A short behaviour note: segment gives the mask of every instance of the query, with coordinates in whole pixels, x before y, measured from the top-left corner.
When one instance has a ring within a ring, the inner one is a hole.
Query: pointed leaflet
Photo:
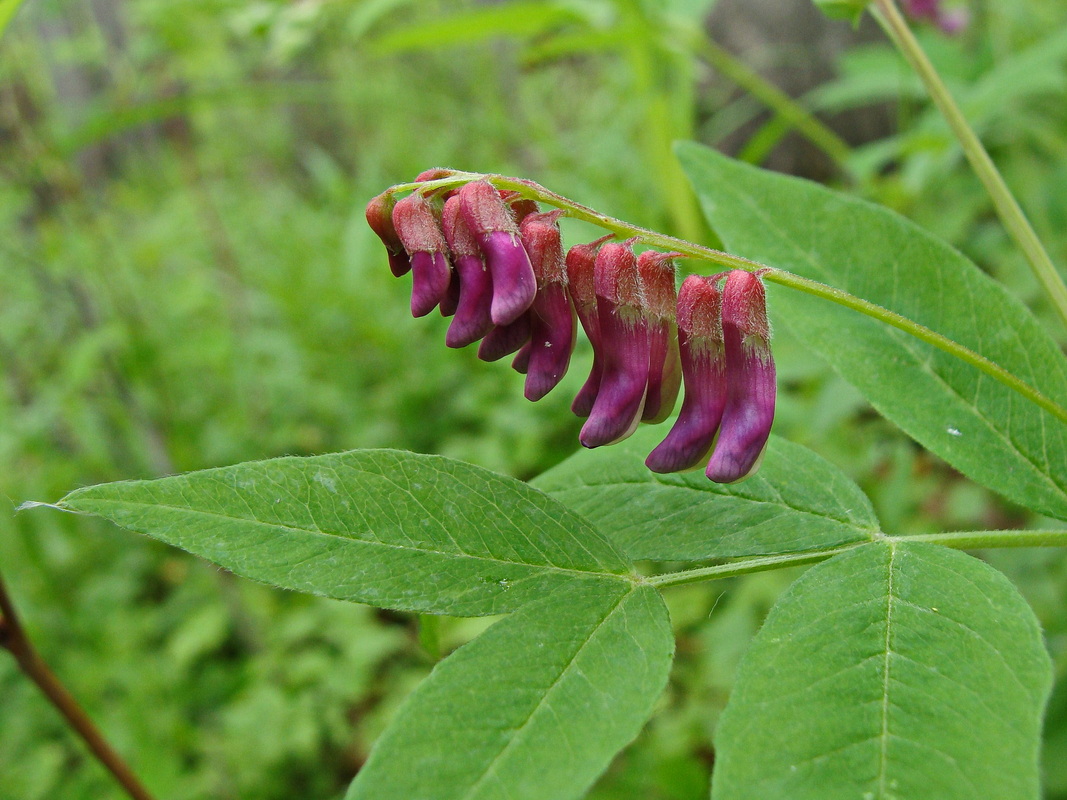
[[[618,751],[639,733],[667,681],[674,641],[660,594],[649,587],[627,587],[610,581],[589,581],[547,596],[509,616],[444,660],[411,696],[376,745],[348,792],[347,800],[559,800],[581,797]]]
[[[831,800],[933,798],[940,800],[1032,800],[1039,795],[1038,753],[1042,713],[1051,684],[1051,667],[1035,616],[1009,581],[985,562],[937,545],[886,542],[849,551],[807,571],[776,604],[739,667],[737,683],[716,731],[717,753],[712,800]]]
[[[837,287],[911,318],[989,358],[1061,405],[1067,404],[1067,361],[1027,308],[954,249],[893,212],[836,193],[812,183],[759,170],[688,143],[678,151],[710,221],[730,251]],[[1010,499],[1051,516],[1067,519],[1067,426],[1026,399],[972,367],[896,329],[819,298],[773,286],[772,321],[783,321],[795,335],[826,359],[884,415],[957,469]]]
[[[772,436],[760,472],[741,484],[720,485],[709,482],[701,470],[678,474],[654,474],[644,466],[645,457],[662,436],[662,428],[645,427],[624,443],[609,448],[579,453],[535,479],[532,483],[593,523],[632,559],[691,560],[812,550],[872,539],[879,526],[868,499],[859,488],[833,466],[806,448]]]
[[[76,490],[59,502],[62,508],[94,514],[192,552],[243,576],[289,589],[397,609],[465,615],[500,614],[577,581],[608,579],[626,585],[617,576],[629,571],[628,562],[585,522],[550,498],[519,481],[452,459],[390,450],[366,450],[308,458],[278,458],[155,480],[112,483]]]

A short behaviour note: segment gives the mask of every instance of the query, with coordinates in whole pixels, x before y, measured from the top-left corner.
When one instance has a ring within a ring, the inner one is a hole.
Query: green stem
[[[889,538],[897,542],[929,542],[956,549],[1008,548],[1019,547],[1067,547],[1067,530],[1004,530],[998,531],[957,532],[890,536]]]
[[[660,588],[734,577],[753,573],[798,566],[814,564],[868,543],[859,542],[854,544],[826,550],[800,553],[795,553],[745,559],[730,563],[652,576],[645,579],[645,583]]]
[[[870,543],[865,541],[825,550],[748,558],[724,564],[647,577],[644,582],[658,588],[722,579],[766,571],[817,563]],[[956,532],[893,536],[879,535],[877,540],[892,544],[915,542],[927,542],[955,549],[968,549],[1030,547],[1067,547],[1067,530],[1005,530],[998,531]]]
[[[844,165],[851,152],[849,144],[786,93],[765,79],[756,71],[705,35],[703,31],[686,29],[683,35],[689,40],[690,48],[709,65],[766,106],[780,119],[796,130],[828,155],[839,165]]]
[[[1065,325],[1067,325],[1067,287],[1005,181],[918,42],[893,0],[874,0],[879,22],[924,83],[933,101],[947,121],[976,173],[986,189],[1003,224],[1025,255],[1035,275],[1047,293]]]
[[[389,188],[388,192],[416,190],[427,191],[454,187],[474,180],[487,179],[499,188],[517,191],[534,200],[565,209],[570,217],[594,224],[623,238],[638,237],[642,243],[727,268],[761,272],[762,279],[813,295],[858,312],[896,328],[973,366],[1045,410],[1067,424],[1067,410],[996,363],[951,339],[897,313],[833,287],[764,264],[653,231],[610,217],[548,190],[532,181],[503,176],[457,172],[447,178],[419,183],[402,184]]]

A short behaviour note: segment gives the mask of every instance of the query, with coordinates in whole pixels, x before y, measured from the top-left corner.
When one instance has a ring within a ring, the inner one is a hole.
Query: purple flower
[[[664,421],[672,412],[677,399],[682,378],[679,357],[678,338],[675,317],[677,294],[675,286],[676,272],[673,259],[684,255],[680,253],[665,253],[649,250],[638,256],[638,269],[649,335],[650,358],[647,390],[642,420],[654,424]]]
[[[721,424],[721,430],[706,472],[708,479],[720,483],[733,483],[748,477],[756,468],[769,436],[774,416],[776,393],[775,368],[770,348],[770,331],[767,317],[765,292],[762,282],[756,274],[736,269],[728,274],[723,290],[722,321],[725,350],[727,396]]]
[[[397,200],[391,193],[384,193],[370,200],[366,208],[365,213],[368,224],[381,240],[387,249],[389,265],[394,276],[401,277],[411,269],[410,259],[397,233],[392,221],[392,213]]]
[[[598,392],[589,416],[580,433],[579,439],[583,446],[591,448],[621,441],[633,433],[641,419],[645,398],[649,367],[649,341],[647,321],[644,313],[636,257],[632,248],[633,239],[622,243],[608,243],[602,246],[595,259],[594,282],[603,366]]]
[[[536,282],[531,263],[521,241],[519,230],[510,207],[491,184],[485,181],[474,181],[463,186],[458,193],[464,218],[476,238],[492,277],[493,295],[490,309],[492,321],[499,326],[511,323],[531,307],[536,292]]]
[[[968,10],[962,7],[947,9],[943,8],[941,0],[904,0],[903,5],[904,11],[913,19],[926,21],[937,26],[945,33],[951,35],[961,32],[969,24],[970,18]]]
[[[446,242],[434,207],[428,199],[416,192],[396,203],[392,211],[392,222],[398,236],[410,258],[413,281],[411,308],[412,316],[419,317],[426,315],[446,298],[451,278],[451,266]]]
[[[593,360],[590,375],[576,396],[571,407],[572,412],[579,417],[588,417],[594,404],[599,387],[603,368],[603,360],[594,281],[596,255],[602,244],[612,238],[614,234],[609,234],[591,243],[572,246],[568,252],[565,260],[568,279],[568,292],[580,322],[593,348]]]
[[[537,292],[531,308],[531,340],[526,358],[518,357],[512,367],[526,372],[525,397],[532,401],[539,400],[558,384],[567,370],[575,342],[575,315],[567,293],[567,276],[561,237],[557,221],[564,212],[558,210],[550,212],[530,214],[523,219],[520,228],[523,242],[531,261],[536,278]]]
[[[464,347],[484,337],[493,327],[490,311],[492,298],[492,280],[476,238],[467,225],[462,213],[459,196],[452,196],[445,202],[442,218],[442,225],[444,236],[451,251],[455,270],[454,278],[459,293],[454,317],[446,334],[446,345],[453,348]]]
[[[712,449],[727,400],[726,365],[722,319],[722,296],[716,285],[719,278],[691,275],[685,279],[678,294],[677,309],[677,328],[681,368],[685,389],[683,401],[677,420],[665,438],[646,459],[646,466],[656,473],[668,473],[691,469],[705,462]]]
[[[493,327],[481,342],[478,351],[478,357],[484,361],[496,361],[519,350],[531,339],[532,329],[532,314],[528,311],[522,313],[518,318],[509,324]]]

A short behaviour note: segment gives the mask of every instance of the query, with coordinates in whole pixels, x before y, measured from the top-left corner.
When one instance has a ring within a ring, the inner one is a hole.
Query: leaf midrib
[[[464,800],[474,797],[476,792],[488,778],[505,754],[510,751],[522,732],[547,702],[549,698],[574,666],[583,651],[607,622],[619,609],[626,600],[634,594],[635,588],[622,594],[610,609],[589,633],[562,670],[521,724],[512,730],[512,734],[505,746],[496,754],[477,780],[463,795]]]
[[[222,513],[166,504],[102,498],[91,498],[93,503],[108,504],[118,506],[133,506],[154,509],[161,509],[216,518],[238,523],[253,524],[295,533],[323,536],[332,540],[350,541],[355,544],[433,555],[451,559],[465,559],[509,566],[516,566],[589,578],[607,578],[626,583],[631,583],[627,576],[621,573],[603,572],[564,567],[553,564],[539,564],[471,554],[463,552],[453,553],[426,548],[412,547],[400,544],[367,540],[318,529],[302,528],[289,525],[239,517]],[[65,500],[56,505],[73,509]]]

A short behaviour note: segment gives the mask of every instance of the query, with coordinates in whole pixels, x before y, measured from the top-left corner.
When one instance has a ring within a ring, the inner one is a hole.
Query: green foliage
[[[243,464],[154,481],[123,482],[77,490],[58,503],[61,508],[93,514],[181,547],[244,576],[286,588],[395,609],[473,616],[511,611],[533,598],[585,579],[626,573],[627,562],[581,518],[521,482],[452,460],[395,451],[359,451],[346,454]]]
[[[633,588],[602,580],[577,584],[528,604],[440,663],[404,705],[347,794],[349,800],[416,797],[430,800],[512,798],[555,800],[581,797],[618,750],[634,738],[645,722],[665,685],[674,647],[666,610],[657,592],[648,587]]]
[[[664,475],[652,474],[644,465],[644,458],[664,434],[664,428],[646,427],[622,444],[576,455],[540,476],[532,483],[594,523],[633,559],[683,561],[804,551],[869,540],[879,527],[867,497],[849,479],[808,449],[773,437],[756,476],[734,486],[710,483],[701,471]]]
[[[919,322],[993,360],[1062,405],[1067,403],[1067,362],[1053,340],[1025,306],[956,251],[892,212],[799,180],[757,170],[693,145],[679,151],[713,225],[733,252],[828,283]],[[1067,426],[973,368],[900,331],[824,301],[794,292],[774,295],[774,314],[799,338],[826,359],[892,421],[965,474],[1021,504],[1055,517],[1067,518]]]
[[[864,546],[811,569],[779,600],[744,659],[738,683],[716,732],[718,758],[713,784],[713,800],[744,798],[946,798],[992,797],[1025,800],[1038,795],[1037,741],[1052,673],[1034,614],[1005,577],[976,559],[932,545],[883,543]]]

